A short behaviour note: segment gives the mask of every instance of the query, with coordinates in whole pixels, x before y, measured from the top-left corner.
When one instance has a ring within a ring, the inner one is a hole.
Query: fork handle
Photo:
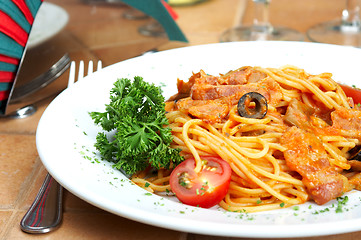
[[[24,216],[20,223],[21,228],[24,232],[31,233],[46,233],[56,228],[60,225],[62,218],[62,209],[63,187],[58,183],[55,180],[50,174],[47,174],[42,186],[39,191],[33,203],[27,212]]]

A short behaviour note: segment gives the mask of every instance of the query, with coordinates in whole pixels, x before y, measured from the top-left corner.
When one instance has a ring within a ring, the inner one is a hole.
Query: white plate
[[[27,46],[29,49],[39,45],[52,38],[64,28],[68,22],[69,16],[67,12],[62,8],[52,3],[44,2],[40,7],[38,12],[36,16],[31,30],[28,41]]]
[[[342,213],[334,212],[338,201],[333,201],[323,206],[307,203],[300,206],[298,211],[293,208],[250,214],[227,212],[216,207],[209,209],[203,209],[180,204],[176,200],[151,194],[129,182],[120,172],[115,170],[106,162],[97,163],[95,158],[100,158],[96,154],[93,146],[96,135],[100,128],[94,125],[87,112],[102,111],[109,98],[109,91],[117,78],[141,76],[147,81],[166,85],[163,89],[166,97],[176,93],[176,81],[178,77],[186,81],[193,72],[198,72],[201,68],[210,74],[218,74],[247,65],[253,66],[274,67],[290,64],[303,68],[310,73],[333,72],[335,80],[349,84],[359,84],[361,80],[359,69],[361,50],[356,48],[310,43],[286,42],[241,42],[205,45],[176,49],[135,58],[112,65],[86,78],[63,92],[48,106],[39,123],[36,137],[38,152],[46,168],[55,179],[75,195],[98,207],[118,215],[137,221],[157,226],[181,231],[212,235],[243,237],[259,237],[266,238],[315,236],[342,233],[361,230],[361,192],[355,191],[348,193],[349,200]]]

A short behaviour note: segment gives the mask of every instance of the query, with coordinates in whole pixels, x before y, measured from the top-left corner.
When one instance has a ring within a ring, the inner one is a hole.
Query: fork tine
[[[81,80],[84,76],[84,62],[82,59],[79,63],[78,77],[77,81]]]
[[[93,62],[91,59],[88,64],[88,74],[86,75],[90,75],[93,71]]]
[[[76,69],[74,68],[76,68],[75,63],[76,62],[72,61],[70,67],[69,77],[68,82],[68,87],[70,87],[75,81],[75,73]]]
[[[98,60],[97,66],[97,70],[103,69],[102,68],[102,61],[100,60]]]

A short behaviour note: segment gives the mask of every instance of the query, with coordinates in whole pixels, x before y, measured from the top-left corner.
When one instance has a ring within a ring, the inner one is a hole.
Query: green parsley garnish
[[[337,200],[337,206],[335,211],[337,212],[335,213],[339,213],[343,212],[343,208],[346,204],[348,201],[348,196],[344,196],[346,197],[338,197]]]
[[[173,139],[170,128],[166,127],[169,123],[165,115],[165,107],[164,98],[162,94],[161,88],[146,82],[140,77],[135,77],[133,82],[129,79],[125,78],[119,79],[114,83],[114,86],[110,92],[110,103],[106,104],[106,108],[105,112],[91,112],[90,115],[94,122],[102,127],[104,131],[108,132],[116,130],[113,138],[110,140],[104,132],[99,132],[96,138],[95,146],[104,159],[115,163],[114,168],[121,169],[128,174],[133,174],[148,167],[149,165],[157,169],[162,168],[169,168],[171,164],[177,165],[184,159],[179,155],[180,149],[174,149],[169,147]]]

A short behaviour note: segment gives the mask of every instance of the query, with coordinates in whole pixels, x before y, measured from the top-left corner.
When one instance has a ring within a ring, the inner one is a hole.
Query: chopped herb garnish
[[[344,196],[346,197],[338,197],[337,200],[337,206],[335,211],[337,212],[335,213],[339,213],[343,212],[343,208],[346,204],[348,201],[348,196]]]
[[[328,212],[329,210],[329,208],[324,208],[326,209],[320,210],[320,213]]]

